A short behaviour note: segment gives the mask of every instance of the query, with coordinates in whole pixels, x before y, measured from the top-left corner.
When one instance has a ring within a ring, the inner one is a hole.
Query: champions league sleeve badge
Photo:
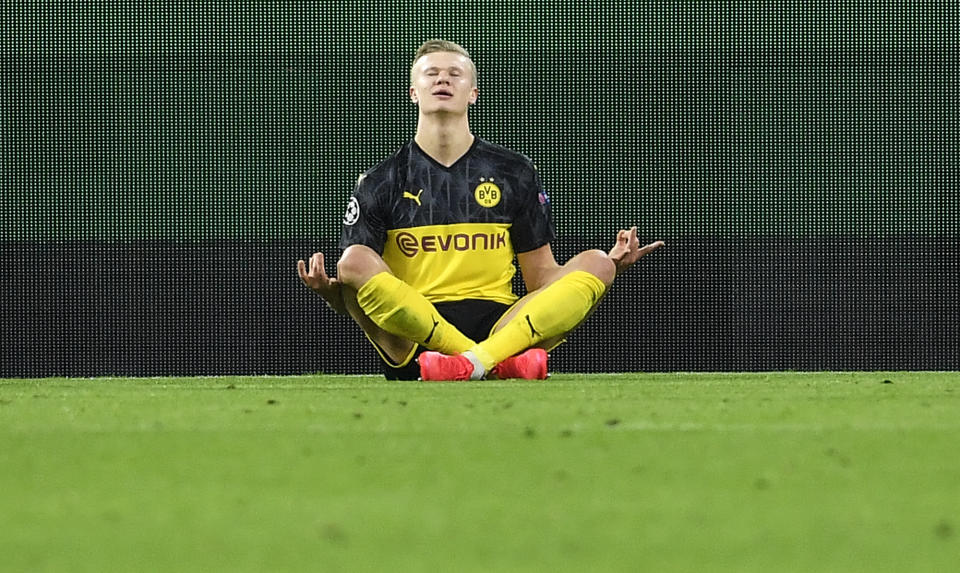
[[[343,218],[343,225],[352,226],[359,220],[360,214],[360,207],[357,199],[354,195],[349,201]]]

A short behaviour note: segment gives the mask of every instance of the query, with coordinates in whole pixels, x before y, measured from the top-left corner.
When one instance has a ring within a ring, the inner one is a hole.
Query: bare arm
[[[528,292],[532,292],[549,284],[567,271],[572,270],[585,263],[581,258],[589,252],[582,253],[563,266],[557,263],[549,244],[534,250],[517,254],[517,260]],[[633,227],[629,230],[619,230],[616,243],[606,256],[615,266],[617,275],[625,271],[643,256],[663,246],[665,242],[659,241],[641,247],[637,235],[637,228]],[[603,258],[603,251],[589,251],[598,255]],[[590,272],[594,271],[584,268]]]
[[[550,283],[561,267],[556,261],[549,243],[534,250],[517,254],[517,260],[528,292],[532,292]]]
[[[310,260],[310,268],[308,273],[305,261],[299,260],[297,264],[299,277],[306,286],[321,296],[333,310],[339,314],[348,315],[342,296],[342,283],[335,277],[329,277],[326,273],[324,266],[324,258],[321,251],[313,254]]]

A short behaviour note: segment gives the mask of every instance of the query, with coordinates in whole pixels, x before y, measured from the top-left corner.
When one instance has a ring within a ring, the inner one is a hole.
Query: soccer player
[[[334,311],[351,316],[380,354],[387,379],[462,380],[490,377],[542,379],[547,377],[547,353],[592,312],[616,277],[643,256],[664,245],[659,241],[640,247],[636,227],[619,231],[611,251],[587,250],[559,265],[549,243],[555,238],[549,202],[536,168],[527,157],[474,136],[469,127],[468,108],[478,100],[477,69],[465,48],[445,40],[429,40],[419,47],[411,67],[409,97],[418,108],[417,134],[396,153],[360,176],[344,216],[336,278],[325,274],[323,253],[315,253],[308,264],[298,260],[298,274],[305,285],[320,295]],[[519,300],[511,285],[516,257],[528,294]]]

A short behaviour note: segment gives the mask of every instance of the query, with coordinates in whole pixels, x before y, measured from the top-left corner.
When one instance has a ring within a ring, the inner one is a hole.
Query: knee
[[[351,245],[342,254],[337,264],[337,275],[341,283],[357,289],[379,272],[390,271],[378,253],[369,247],[362,245]]]
[[[574,258],[577,260],[576,270],[584,271],[594,275],[608,286],[612,284],[616,276],[616,264],[608,257],[606,253],[598,249],[594,249],[582,252]]]

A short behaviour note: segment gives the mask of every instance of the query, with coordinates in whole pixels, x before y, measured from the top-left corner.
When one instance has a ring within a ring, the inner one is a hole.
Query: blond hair
[[[420,58],[428,54],[438,52],[450,52],[459,54],[467,58],[470,65],[470,70],[474,86],[477,86],[477,68],[467,50],[455,42],[439,39],[432,39],[424,42],[418,49],[415,54],[411,67],[410,73],[411,85],[413,82],[413,70],[416,63]]]

